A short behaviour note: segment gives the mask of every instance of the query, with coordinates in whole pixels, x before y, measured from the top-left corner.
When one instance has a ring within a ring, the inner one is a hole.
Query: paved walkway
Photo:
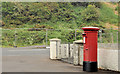
[[[66,63],[56,60],[50,60],[49,57],[49,49],[32,49],[28,48],[30,49],[16,48],[17,49],[13,48],[3,48],[2,51],[3,49],[2,53],[3,51],[3,58],[2,63],[3,61],[3,72],[83,72],[82,70],[82,66],[75,66],[71,64]],[[107,73],[112,71],[107,71],[99,70],[98,72],[102,73],[101,72]]]

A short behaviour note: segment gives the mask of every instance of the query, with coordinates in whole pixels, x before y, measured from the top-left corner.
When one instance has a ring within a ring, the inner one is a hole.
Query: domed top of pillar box
[[[55,38],[51,39],[49,40],[51,41],[61,41],[61,39]]]
[[[83,44],[83,40],[77,40],[72,43],[74,44]]]
[[[82,29],[85,31],[96,31],[101,30],[97,27],[83,27]]]

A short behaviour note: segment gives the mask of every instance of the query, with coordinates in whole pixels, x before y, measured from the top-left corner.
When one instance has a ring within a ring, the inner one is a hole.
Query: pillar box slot
[[[85,71],[94,72],[98,70],[97,67],[97,40],[98,32],[99,28],[97,27],[84,27],[82,28],[84,31],[83,35],[82,33],[83,37],[84,49],[83,54],[84,58],[83,59],[83,71]]]

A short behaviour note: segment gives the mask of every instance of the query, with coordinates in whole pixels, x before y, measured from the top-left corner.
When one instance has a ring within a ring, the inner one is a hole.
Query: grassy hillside
[[[2,28],[7,29],[12,29],[10,30],[3,30],[3,34],[2,38],[3,42],[2,42],[4,47],[9,46],[16,46],[14,45],[21,46],[36,45],[45,44],[46,40],[46,30],[38,30],[34,29],[35,28],[57,29],[61,29],[63,30],[59,30],[47,31],[48,35],[47,39],[49,42],[49,39],[57,37],[58,38],[62,39],[63,42],[73,42],[75,39],[75,30],[66,30],[69,29],[80,29],[85,26],[93,26],[98,27],[102,29],[114,28],[118,28],[118,12],[117,14],[118,7],[117,3],[106,3],[100,2],[96,3],[92,2],[93,3],[83,2],[73,2],[69,3],[59,2],[36,2],[18,2],[20,3],[14,2],[3,2],[2,5]],[[82,30],[77,30],[76,36],[77,34],[77,40],[82,38],[81,33],[82,35]],[[104,42],[108,42],[112,39],[109,38],[109,35],[104,37]],[[33,28],[33,29],[28,29],[14,30],[14,28]],[[118,30],[114,29],[116,31],[105,31],[108,33],[117,31]]]
[[[4,2],[6,3],[2,3],[2,14],[3,22],[2,20],[3,26],[2,24],[3,28],[20,28],[27,27],[25,28],[42,27],[38,25],[49,25],[49,27],[54,28],[62,28],[61,25],[63,26],[63,24],[65,28],[79,28],[83,26],[97,26],[102,28],[106,28],[104,24],[108,23],[111,24],[115,24],[113,25],[117,26],[118,19],[117,21],[118,16],[115,14],[114,9],[110,5],[113,3],[85,3],[87,2],[83,3],[54,3],[50,2],[44,3],[39,2],[37,3],[29,3],[27,2],[23,3],[7,2],[8,3]],[[91,12],[90,13],[86,13],[84,14],[85,9],[89,9],[86,11],[89,11],[92,10]],[[92,5],[92,8],[89,10],[90,7],[88,6]],[[85,21],[85,17],[88,19],[86,20]],[[117,5],[116,3],[113,4]],[[84,15],[86,15],[88,16],[84,16]],[[95,11],[98,10],[97,12]],[[108,5],[106,4],[110,4]],[[95,4],[95,8],[94,6]],[[83,16],[82,18],[82,14]],[[69,23],[69,27],[68,25]],[[97,13],[94,13],[95,12]]]

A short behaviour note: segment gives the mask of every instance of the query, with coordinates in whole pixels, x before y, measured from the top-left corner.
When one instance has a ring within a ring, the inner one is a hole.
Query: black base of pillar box
[[[97,72],[98,70],[97,66],[97,62],[95,62],[83,61],[83,71],[93,72]]]

